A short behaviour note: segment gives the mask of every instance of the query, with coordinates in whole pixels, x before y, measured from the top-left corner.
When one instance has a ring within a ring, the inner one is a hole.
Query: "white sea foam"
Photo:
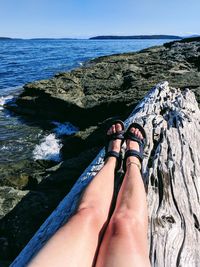
[[[53,129],[54,133],[52,133],[43,138],[40,144],[36,146],[33,152],[33,157],[36,161],[37,159],[50,160],[57,161],[57,162],[61,161],[60,149],[62,148],[62,145],[59,139],[59,136],[66,135],[71,135],[77,132],[79,129],[73,125],[69,122],[61,123],[54,121],[53,124],[57,126],[57,127]]]
[[[60,150],[62,147],[62,143],[61,145],[60,140],[57,139],[55,134],[49,134],[49,135],[45,137],[39,145],[36,145],[36,146],[33,152],[33,156],[35,160],[40,159],[57,161],[58,163],[61,159]]]
[[[15,99],[15,97],[11,95],[7,95],[9,96],[1,96],[0,99],[0,110],[3,110],[3,106],[8,103],[13,102]]]
[[[78,131],[80,130],[69,122],[62,123],[56,122],[55,121],[53,122],[52,123],[57,126],[53,131],[59,136],[64,135],[71,135],[77,132]]]
[[[10,87],[1,89],[0,92],[0,110],[3,110],[4,107],[3,107],[5,104],[13,102],[13,106],[14,104],[14,103],[16,99],[16,98],[20,93],[23,89],[23,87],[21,86],[16,86],[14,87]]]

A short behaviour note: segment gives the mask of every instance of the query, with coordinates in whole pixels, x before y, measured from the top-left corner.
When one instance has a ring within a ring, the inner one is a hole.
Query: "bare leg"
[[[28,266],[31,267],[59,267],[63,266],[72,267],[88,267],[92,266],[95,254],[98,244],[99,235],[103,226],[107,220],[112,199],[114,183],[114,171],[116,163],[116,159],[113,157],[109,157],[104,166],[94,178],[88,186],[85,191],[80,202],[80,204],[76,213],[65,225],[61,227],[38,253]],[[121,140],[110,141],[109,150],[113,150],[119,152],[121,148]],[[116,124],[109,129],[108,134],[111,134],[117,131],[123,130],[120,124]]]
[[[142,178],[138,166],[134,164],[128,165],[124,180],[117,199],[116,207],[105,233],[103,240],[101,244],[99,253],[97,258],[96,267],[150,267],[148,252],[147,232],[148,220],[146,194]],[[139,150],[138,143],[128,140],[127,143],[127,148]],[[133,162],[139,163],[138,159],[134,157],[129,157],[127,160],[127,165],[130,161]],[[138,129],[131,128],[131,131],[136,133],[139,138],[143,138]]]

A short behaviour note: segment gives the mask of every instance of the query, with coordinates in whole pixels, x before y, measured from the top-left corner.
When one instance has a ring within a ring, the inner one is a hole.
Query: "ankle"
[[[127,158],[126,163],[126,168],[132,167],[136,167],[140,169],[138,170],[141,170],[141,163],[137,157],[131,156]]]
[[[112,164],[115,168],[117,161],[116,157],[113,157],[112,156],[108,157],[105,161],[105,164]]]
[[[141,170],[141,164],[139,163],[134,162],[130,162],[126,164],[126,169],[128,169],[132,167],[135,168],[139,169],[140,172]]]

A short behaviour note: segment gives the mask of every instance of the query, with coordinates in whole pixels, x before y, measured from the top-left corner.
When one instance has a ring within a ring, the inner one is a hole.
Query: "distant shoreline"
[[[99,39],[103,40],[108,39],[178,39],[180,40],[184,38],[184,37],[177,36],[171,35],[135,35],[131,36],[99,36],[88,38],[91,40],[95,40]]]

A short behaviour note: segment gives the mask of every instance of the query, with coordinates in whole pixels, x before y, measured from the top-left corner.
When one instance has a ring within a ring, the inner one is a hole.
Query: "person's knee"
[[[80,223],[83,222],[85,222],[89,227],[96,228],[102,227],[103,224],[105,220],[104,215],[98,208],[98,207],[89,206],[85,206],[83,203],[78,209],[76,213],[76,217],[77,215],[80,219]]]
[[[109,228],[111,235],[128,235],[126,236],[134,235],[134,233],[141,230],[142,228],[143,223],[138,217],[133,215],[133,213],[132,213],[127,210],[127,211],[120,212],[116,212],[112,217],[110,221]]]

